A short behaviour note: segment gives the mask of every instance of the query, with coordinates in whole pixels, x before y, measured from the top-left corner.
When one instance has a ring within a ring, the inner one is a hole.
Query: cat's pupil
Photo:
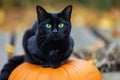
[[[46,26],[45,24],[46,28],[51,28],[53,26],[50,24],[46,24]]]
[[[63,22],[62,24],[61,22],[58,26],[59,28],[63,28],[64,26]]]

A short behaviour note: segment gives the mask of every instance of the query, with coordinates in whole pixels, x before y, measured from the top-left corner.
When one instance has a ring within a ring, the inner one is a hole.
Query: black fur
[[[70,18],[71,18],[72,6],[70,5],[71,6],[67,6],[62,12],[58,13],[49,13],[44,9],[40,6],[36,6],[37,16],[38,20],[35,23],[33,27],[25,32],[23,39],[23,47],[25,51],[26,55],[19,59],[21,60],[14,58],[14,59],[9,61],[8,64],[6,64],[1,73],[0,78],[1,76],[0,80],[7,80],[8,77],[11,72],[14,68],[20,64],[25,61],[27,61],[31,63],[40,65],[44,67],[51,67],[56,68],[60,66],[64,61],[68,59],[73,50],[74,42],[72,38],[70,36],[71,29],[71,25]],[[50,24],[51,26],[49,29],[48,27],[47,29],[46,24]],[[63,27],[62,28],[58,27],[59,25],[60,23]]]
[[[10,59],[8,63],[4,65],[3,69],[1,71],[0,76],[0,80],[8,80],[8,78],[10,74],[14,69],[15,68],[24,61],[24,56],[17,56],[12,59]]]

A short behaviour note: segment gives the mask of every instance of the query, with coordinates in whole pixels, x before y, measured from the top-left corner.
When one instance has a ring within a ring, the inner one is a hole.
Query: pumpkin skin
[[[102,80],[102,77],[100,73],[96,67],[90,63],[84,60],[78,59],[69,59],[69,60],[58,68],[53,68],[47,67],[49,68],[44,68],[39,65],[35,65],[27,62],[25,62],[20,65],[15,69],[13,71],[9,77],[9,79],[7,80]]]

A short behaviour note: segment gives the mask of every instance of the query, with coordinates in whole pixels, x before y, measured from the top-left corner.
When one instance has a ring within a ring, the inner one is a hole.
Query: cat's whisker
[[[46,39],[42,39],[37,42],[42,43],[45,41],[45,40]]]
[[[45,39],[45,34],[44,36],[41,36],[37,39],[40,40]]]
[[[46,44],[51,40],[47,39],[41,44],[44,45]]]
[[[40,44],[43,46],[44,45],[46,41],[44,41]]]
[[[47,39],[46,43],[48,43],[50,40],[51,39]]]
[[[45,37],[45,35],[41,35],[38,39],[42,39],[41,38]]]
[[[46,38],[42,37],[37,39],[40,41],[42,40]]]
[[[44,42],[46,40],[44,39],[46,38],[42,37],[38,39],[37,40],[39,44],[40,44]]]
[[[68,40],[66,38],[62,38],[66,41]]]

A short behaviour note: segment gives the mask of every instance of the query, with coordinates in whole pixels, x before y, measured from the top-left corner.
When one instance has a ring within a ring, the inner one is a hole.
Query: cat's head
[[[72,11],[72,6],[70,5],[68,6],[60,12],[58,13],[48,13],[44,8],[40,6],[36,6],[37,15],[38,21],[38,32],[39,34],[46,35],[44,36],[48,39],[57,40],[68,37],[70,33],[71,29],[71,24],[70,20]]]

